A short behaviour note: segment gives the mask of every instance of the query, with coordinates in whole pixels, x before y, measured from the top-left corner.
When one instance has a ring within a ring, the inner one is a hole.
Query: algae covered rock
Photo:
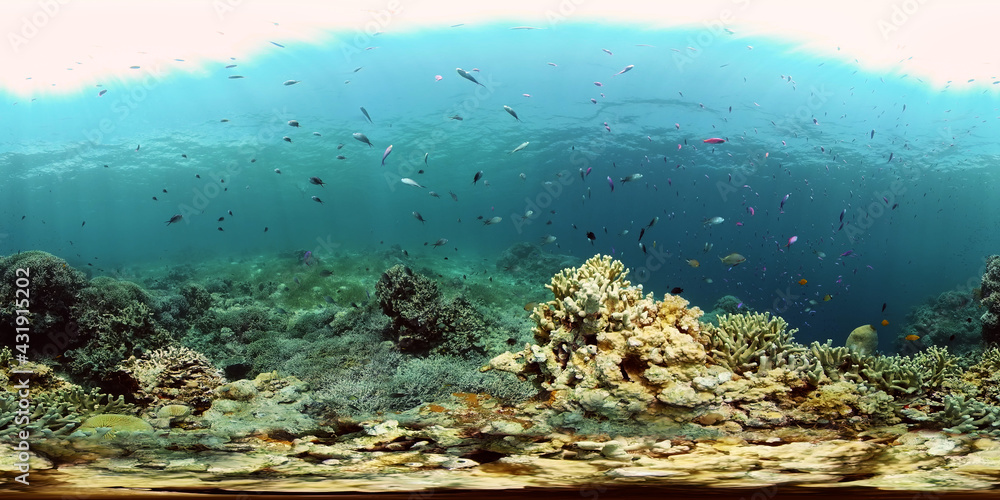
[[[985,344],[1000,345],[1000,255],[991,255],[986,262],[986,270],[983,276],[980,290],[981,302],[986,311],[981,315],[982,327],[982,337]]]
[[[850,333],[845,343],[846,347],[851,350],[862,356],[874,355],[877,350],[878,344],[877,332],[869,323],[856,328]]]

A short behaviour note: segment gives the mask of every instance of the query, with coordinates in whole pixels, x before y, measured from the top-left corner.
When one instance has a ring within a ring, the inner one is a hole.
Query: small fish
[[[287,142],[291,143],[292,141],[291,137],[285,136],[282,139],[286,142]]]
[[[516,121],[520,122],[520,120],[517,114],[513,109],[506,105],[502,106],[506,112],[507,111],[510,115],[514,117]]]
[[[169,225],[173,223],[179,222],[183,218],[181,214],[176,214],[171,217],[167,222],[166,220],[166,225]]]
[[[274,172],[277,174],[281,174],[281,173],[280,169],[276,168],[275,167]]]
[[[511,154],[519,151],[522,150],[527,147],[530,143],[531,142],[526,141],[521,144],[511,151],[506,154]]]
[[[373,145],[369,139],[365,134],[358,132],[352,134],[353,137],[357,140],[368,145],[370,146],[368,147],[373,147]],[[340,147],[337,148],[340,149]]]
[[[329,304],[333,304],[334,303],[334,299],[332,297],[328,296],[324,296],[324,301]]]
[[[786,248],[795,243],[798,239],[798,237],[797,236],[793,236],[789,238],[787,244],[786,243]]]
[[[265,227],[263,232],[266,232],[264,233],[268,232],[269,228],[267,227]]]
[[[884,318],[881,322],[882,327],[883,326],[887,326],[889,325],[889,321],[885,319]]]
[[[450,117],[449,118],[453,120],[462,121],[464,120],[463,117],[462,117],[458,115],[454,115]]]
[[[840,215],[840,222],[843,222],[844,217],[846,213],[846,209],[843,209]]]
[[[609,55],[613,55],[613,54],[610,50],[601,48],[601,50]]]
[[[554,243],[557,239],[557,237],[552,235],[546,235],[542,237],[541,238],[541,245],[545,245],[547,244]]]
[[[712,226],[720,224],[724,222],[725,220],[724,218],[717,216],[709,218],[703,220],[703,225],[706,226]]]
[[[685,290],[684,289],[679,287],[675,287],[670,290],[670,292],[671,294],[676,295],[681,293]]]
[[[638,180],[642,178],[642,174],[636,173],[620,179],[620,182],[623,184],[627,182]]]
[[[746,261],[745,257],[738,253],[734,252],[724,257],[720,257],[720,261],[728,265],[733,266],[737,265]]]
[[[634,67],[634,65],[629,65],[625,67],[625,68],[614,75],[612,76],[615,76],[623,74],[633,69]]]
[[[294,85],[301,82],[298,80],[287,80],[282,84],[285,86],[289,86]]]
[[[647,228],[642,228],[641,227],[639,236],[638,241],[642,241],[641,240],[644,235],[645,229]]]
[[[227,78],[232,79],[243,79],[244,77],[245,76],[237,75],[232,75]]]
[[[309,182],[312,184],[316,185],[320,185],[321,187],[325,187],[325,183],[319,178],[314,176],[309,178]]]
[[[823,301],[830,301],[833,297],[829,294],[827,294],[823,296]]]
[[[697,268],[700,267],[700,263],[698,260],[692,259],[685,260],[689,266],[693,268]]]
[[[442,75],[435,75],[434,79],[436,80],[434,81],[440,81],[444,78],[443,77]]]
[[[839,257],[844,257],[849,256],[853,254],[853,250],[848,250],[839,255],[841,256]]]
[[[592,232],[587,232],[586,235],[587,239],[592,243],[593,246],[595,239],[596,241],[596,235]]]
[[[217,227],[217,230],[220,231],[224,231],[222,227]]]
[[[719,138],[710,138],[703,140],[703,143],[716,144],[725,143],[726,141],[725,139]]]
[[[884,312],[886,309],[887,305],[888,304],[884,302],[881,309],[881,312]]]
[[[607,180],[609,185],[612,192],[614,191],[614,186],[612,178],[609,176],[608,175]]]
[[[921,337],[917,335],[913,334],[911,334],[904,337],[905,340],[910,341],[915,341],[920,339]],[[955,335],[951,336],[954,337],[954,336]]]
[[[322,277],[328,277],[334,274],[333,273],[333,272],[329,270],[324,269],[319,272],[319,275]]]
[[[225,218],[223,217],[219,217],[217,221],[218,222],[220,222],[224,221]]]
[[[393,147],[394,146],[390,144],[386,149],[382,157],[381,164],[383,166],[385,165],[385,161],[392,151]]]
[[[436,248],[448,243],[449,240],[445,238],[441,238],[431,245]]]
[[[478,171],[474,176],[473,184],[474,184],[478,183],[476,182],[481,179],[483,175],[483,171]],[[452,197],[457,199],[457,198],[452,192]]]
[[[496,224],[502,221],[502,217],[496,216],[492,218],[484,221],[483,224],[486,225],[491,225]]]
[[[343,155],[339,155],[335,157],[337,158],[335,159],[340,160],[345,160],[346,158],[347,157]]]
[[[890,163],[892,161],[894,153],[890,153],[889,159],[888,159],[887,163]]]
[[[81,227],[85,226],[86,222],[87,221],[83,221],[81,225]]]
[[[875,133],[875,129],[872,129],[870,135],[870,139],[873,139]]]
[[[369,114],[366,109],[362,106],[359,108],[365,117],[369,122],[369,123],[373,123],[372,119],[371,119]]]
[[[449,191],[449,194],[456,203],[458,200],[458,198],[456,194],[451,191]]]
[[[429,153],[425,153],[424,158],[424,162],[426,166],[428,162]]]
[[[409,178],[403,178],[402,177],[401,182],[408,185],[420,188],[424,188],[425,187],[421,185],[415,181]]]
[[[646,227],[649,228],[653,227],[658,221],[659,219],[658,215],[657,217],[654,217]]]
[[[797,283],[800,285],[806,285],[808,281],[807,280],[803,278],[804,279],[800,279]]]
[[[275,46],[281,48],[285,48],[285,46],[276,42],[271,41],[268,43],[270,43]]]
[[[316,202],[323,204],[324,203],[320,198],[316,196],[312,196],[311,199]]]
[[[98,97],[102,96],[107,93],[107,89],[104,89],[99,92]]]
[[[319,132],[315,132],[315,131],[311,134],[317,137],[321,137],[323,135]]]
[[[470,74],[466,71],[460,68],[456,68],[456,72],[462,77],[476,84],[482,86],[486,87],[479,82]]]
[[[296,120],[290,120],[286,123],[290,126],[295,127],[300,127],[300,125],[298,121]]]
[[[415,212],[412,212],[413,217],[423,223],[427,221],[421,216],[422,215],[418,212],[414,211]]]

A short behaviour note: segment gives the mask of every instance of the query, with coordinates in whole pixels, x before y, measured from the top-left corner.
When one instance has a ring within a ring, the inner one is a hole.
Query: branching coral
[[[830,343],[822,344],[814,342],[810,347],[810,354],[818,359],[826,376],[835,381],[845,378],[851,381],[868,384],[889,394],[912,395],[928,391],[940,386],[946,376],[955,365],[955,357],[944,348],[933,347],[911,356],[864,356],[846,347],[832,347]]]
[[[611,417],[624,417],[647,410],[652,406],[696,407],[713,398],[714,393],[697,391],[691,383],[694,378],[705,374],[706,352],[698,341],[700,308],[686,308],[688,302],[670,294],[661,302],[656,302],[651,294],[643,296],[641,287],[634,287],[624,278],[627,272],[622,263],[607,256],[595,256],[578,268],[566,269],[554,276],[548,286],[555,299],[535,306],[532,315],[536,344],[528,344],[523,351],[496,356],[483,370],[494,369],[531,377],[540,387],[553,393],[554,400],[569,408],[577,408]]]
[[[96,389],[86,392],[77,385],[50,393],[33,396],[31,411],[28,422],[23,426],[13,424],[18,406],[18,400],[13,393],[0,392],[0,439],[6,439],[22,430],[28,430],[32,436],[47,438],[69,435],[83,419],[96,414],[134,414],[135,406],[126,403],[121,396],[117,398],[101,393]]]
[[[793,341],[793,336],[798,330],[787,331],[787,323],[781,317],[773,317],[766,313],[723,314],[718,317],[718,326],[706,325],[702,339],[715,362],[738,374],[744,374],[755,371],[761,375],[774,368],[785,368],[794,373],[814,368],[815,363],[802,354],[806,352],[805,347]]]

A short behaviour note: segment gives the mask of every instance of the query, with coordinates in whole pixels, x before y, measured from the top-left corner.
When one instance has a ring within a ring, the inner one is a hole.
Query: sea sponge
[[[614,418],[626,418],[639,412],[668,408],[695,408],[714,398],[714,393],[693,389],[692,379],[706,375],[706,351],[698,341],[700,309],[686,307],[689,303],[678,296],[668,295],[660,302],[654,301],[652,293],[644,297],[640,286],[633,286],[624,278],[627,272],[622,263],[600,255],[590,258],[582,267],[565,269],[554,276],[548,286],[555,299],[535,306],[531,317],[536,323],[534,331],[537,344],[528,344],[523,351],[503,354],[492,359],[482,370],[496,369],[532,378],[538,387],[553,393],[552,398],[557,404],[569,410],[578,409]]]
[[[862,356],[874,355],[877,350],[878,344],[877,332],[869,323],[856,328],[850,333],[845,343],[845,346]]]

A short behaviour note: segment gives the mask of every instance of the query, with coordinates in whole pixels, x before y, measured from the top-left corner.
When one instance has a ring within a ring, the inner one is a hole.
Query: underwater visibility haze
[[[587,478],[613,485],[627,477],[684,482],[691,469],[723,470],[701,447],[711,439],[733,447],[830,446],[823,458],[745,476],[747,486],[834,483],[867,488],[982,490],[996,485],[1000,397],[990,386],[1000,359],[986,332],[1000,275],[996,189],[998,79],[936,81],[908,68],[905,56],[894,67],[873,66],[833,45],[820,54],[779,33],[744,33],[717,23],[664,27],[569,17],[531,25],[490,18],[403,30],[330,29],[310,37],[289,37],[279,26],[229,58],[135,50],[132,64],[66,87],[0,88],[0,245],[3,301],[14,300],[18,268],[33,267],[30,355],[39,394],[30,429],[36,484],[135,487],[155,480],[159,470],[142,462],[193,460],[181,487],[194,491],[231,478],[278,478],[276,489],[326,476],[329,489],[364,491],[474,486],[472,474],[490,488],[522,487],[515,477],[543,477],[556,461],[602,461]],[[984,469],[963,471],[942,460],[934,482],[867,471],[865,457],[890,455],[893,447],[929,457],[976,460]],[[5,374],[17,368],[16,307],[4,304]],[[280,447],[281,463],[224,458],[236,447]],[[3,412],[11,412],[19,399],[6,387]],[[762,468],[734,450],[746,472]],[[10,417],[3,446],[17,445]],[[553,486],[576,487],[574,481],[550,479]]]

